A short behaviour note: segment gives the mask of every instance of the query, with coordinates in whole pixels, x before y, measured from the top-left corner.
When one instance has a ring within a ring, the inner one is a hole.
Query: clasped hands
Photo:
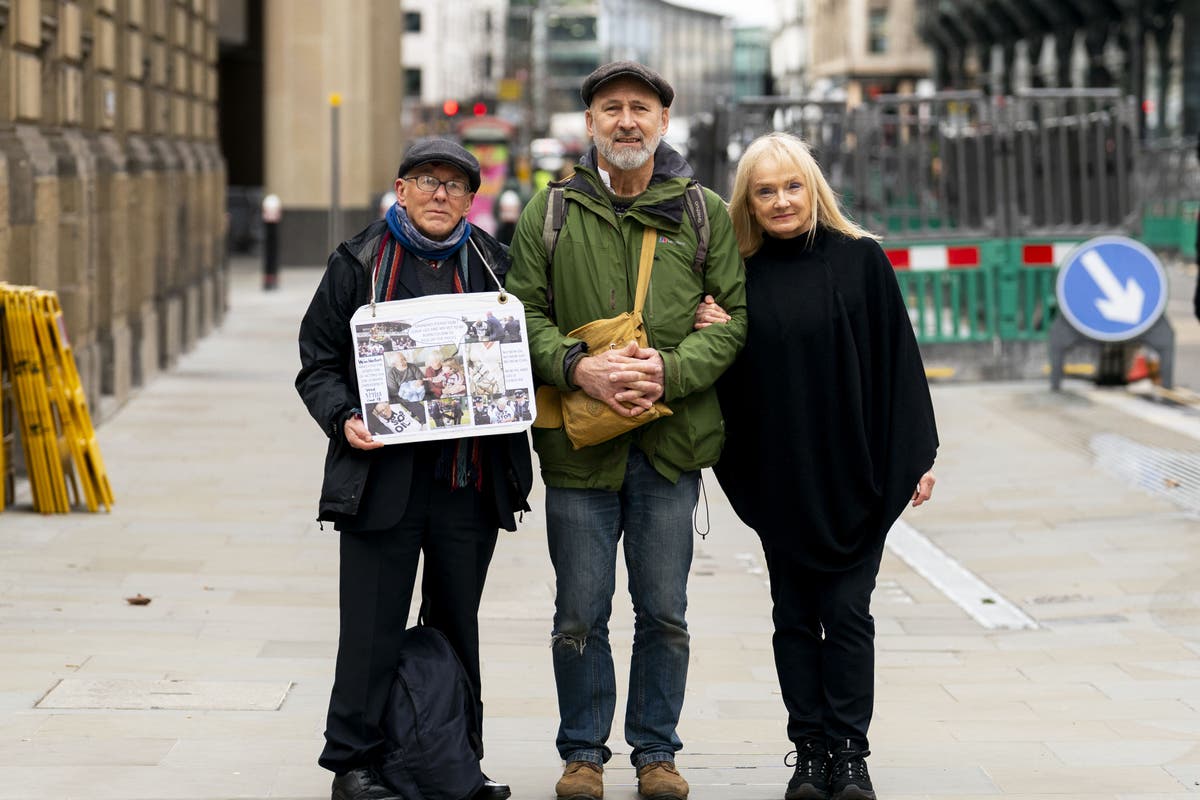
[[[623,348],[588,354],[577,362],[573,374],[573,382],[590,396],[603,402],[618,414],[628,417],[639,416],[663,396],[664,388],[664,367],[661,355],[653,348],[642,348],[633,340]]]

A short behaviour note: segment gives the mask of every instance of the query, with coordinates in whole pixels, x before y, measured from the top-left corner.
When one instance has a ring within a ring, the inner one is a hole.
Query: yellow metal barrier
[[[5,508],[8,493],[10,484],[7,460],[8,438],[8,415],[4,394],[8,379],[8,372],[5,366],[7,356],[3,344],[5,337],[3,329],[4,311],[4,305],[0,302],[0,512]]]
[[[19,428],[35,510],[45,514],[70,512],[72,505],[85,504],[90,512],[98,511],[101,504],[110,511],[113,498],[72,351],[66,333],[60,305],[56,293],[0,283],[0,297],[4,311],[5,364],[15,396]]]
[[[35,294],[35,303],[40,305],[42,314],[39,321],[40,348],[47,367],[48,382],[59,411],[62,431],[71,457],[76,465],[88,510],[95,512],[101,503],[110,511],[113,499],[73,354],[66,333],[62,310],[57,295],[52,292],[41,291]]]

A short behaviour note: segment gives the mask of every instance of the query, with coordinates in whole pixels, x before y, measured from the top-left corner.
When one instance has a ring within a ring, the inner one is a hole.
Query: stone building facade
[[[0,280],[58,291],[67,328],[93,415],[120,405],[133,389],[167,366],[221,320],[226,303],[224,165],[217,140],[217,0],[0,0]]]
[[[858,105],[864,98],[880,94],[909,94],[915,90],[917,81],[932,76],[933,61],[931,52],[915,31],[914,17],[916,0],[809,0],[807,12],[810,52],[806,67],[808,88],[818,96],[843,96],[850,105]]]

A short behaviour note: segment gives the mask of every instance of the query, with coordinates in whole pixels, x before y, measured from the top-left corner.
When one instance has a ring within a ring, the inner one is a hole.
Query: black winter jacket
[[[356,450],[347,443],[342,429],[347,413],[358,406],[359,393],[356,379],[354,347],[349,322],[356,310],[370,301],[371,273],[387,224],[379,219],[351,239],[340,244],[329,259],[326,270],[300,325],[299,342],[301,369],[294,383],[306,407],[329,438],[317,519],[353,527],[366,484],[373,471],[386,473],[395,498],[397,516],[402,515],[407,499],[415,445],[393,445],[369,451]],[[526,433],[480,437],[486,492],[491,493],[499,527],[515,531],[515,513],[528,510],[527,497],[532,485],[532,465]],[[507,248],[476,227],[470,236],[502,282],[510,264]],[[498,288],[481,263],[473,247],[468,250],[468,282],[472,292]],[[424,295],[412,270],[401,271],[395,299],[407,299]]]

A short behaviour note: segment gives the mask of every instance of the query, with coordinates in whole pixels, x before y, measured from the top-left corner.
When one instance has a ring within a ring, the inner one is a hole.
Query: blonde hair
[[[809,192],[811,213],[808,234],[810,238],[814,236],[818,225],[841,233],[853,239],[865,237],[879,238],[849,219],[840,208],[836,196],[804,141],[791,133],[775,132],[758,137],[748,146],[737,167],[729,210],[740,254],[744,259],[752,255],[761,247],[763,231],[751,210],[751,179],[756,170],[764,164],[773,165],[777,171],[795,171]]]

